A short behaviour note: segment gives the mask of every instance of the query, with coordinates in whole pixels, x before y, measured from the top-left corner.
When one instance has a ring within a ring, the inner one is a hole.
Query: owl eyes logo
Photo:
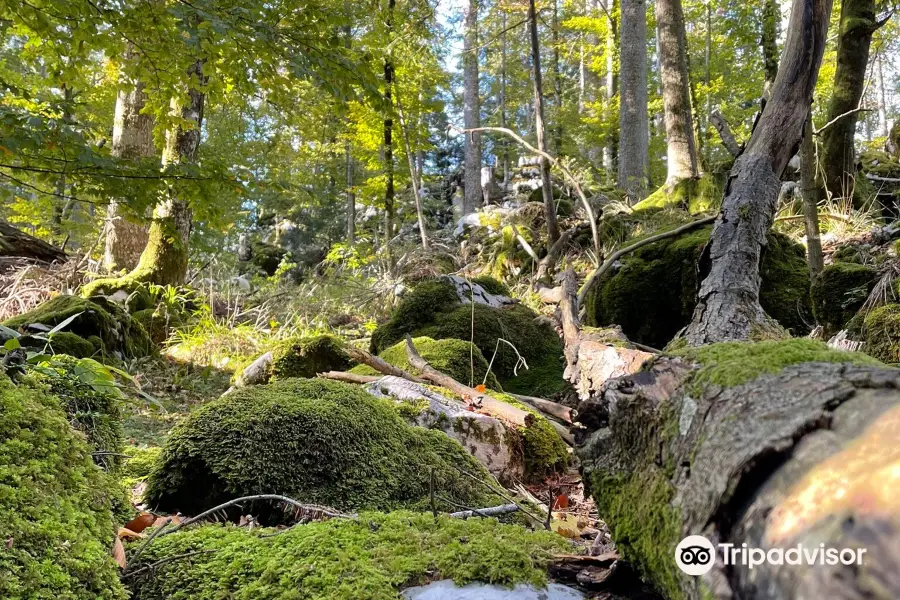
[[[710,571],[715,562],[715,549],[711,542],[702,536],[693,535],[685,538],[678,544],[675,553],[675,559],[678,566],[682,571],[689,575],[697,576],[702,575]]]

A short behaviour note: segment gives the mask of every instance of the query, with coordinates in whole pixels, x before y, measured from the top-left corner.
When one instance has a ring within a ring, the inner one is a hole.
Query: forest
[[[582,600],[896,600],[900,594],[900,18],[895,0],[271,0],[0,0],[0,598],[20,600]]]

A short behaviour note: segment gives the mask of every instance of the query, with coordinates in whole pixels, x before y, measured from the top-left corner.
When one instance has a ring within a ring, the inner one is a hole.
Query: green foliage
[[[888,304],[874,308],[866,313],[863,321],[864,345],[863,350],[868,354],[886,363],[900,363],[900,304]]]
[[[353,363],[344,350],[344,342],[338,338],[330,335],[320,335],[316,336],[289,338],[278,343],[276,347],[272,349],[273,361],[270,370],[270,374],[273,379],[280,379],[296,377],[307,378],[313,378],[319,373],[335,370],[342,371],[348,369]]]
[[[596,283],[586,299],[587,323],[594,326],[620,325],[629,339],[655,347],[664,347],[690,320],[696,305],[699,286],[697,267],[703,248],[709,239],[711,228],[706,227],[644,246],[621,258],[622,266],[618,270],[609,272]],[[760,299],[763,308],[783,326],[799,335],[809,330],[802,318],[809,308],[809,277],[803,248],[792,242],[782,234],[771,232],[762,254],[760,269],[762,280]]]
[[[502,389],[493,372],[488,373],[488,363],[479,349],[469,342],[456,339],[446,339],[436,340],[426,337],[418,337],[413,339],[417,351],[432,367],[466,385],[473,387],[484,382],[487,387],[493,389]],[[380,352],[379,356],[389,363],[414,374],[420,374],[409,364],[405,341],[402,341]],[[378,375],[377,371],[366,365],[360,365],[353,368],[352,372],[361,374]],[[474,378],[472,368],[474,365]]]
[[[882,364],[877,360],[862,353],[833,350],[820,341],[801,338],[786,340],[777,340],[757,342],[728,342],[693,348],[687,348],[671,352],[675,356],[679,356],[703,366],[691,377],[696,386],[716,385],[729,387],[743,384],[764,374],[773,374],[790,365],[813,362],[840,363],[877,366]]]
[[[433,468],[439,494],[449,500],[468,506],[486,506],[497,499],[478,483],[459,474],[459,467],[489,482],[490,476],[459,444],[441,433],[407,425],[388,402],[375,398],[353,385],[315,379],[287,379],[270,384],[239,389],[199,408],[172,431],[164,447],[163,454],[150,475],[146,495],[146,502],[163,510],[196,513],[232,497],[257,493],[282,493],[298,500],[348,509],[424,508],[428,503],[430,473]]]
[[[72,430],[58,400],[43,389],[24,384],[17,388],[8,379],[0,377],[0,482],[0,537],[8,542],[0,555],[0,596],[7,598],[64,598],[90,600],[116,600],[125,598],[110,551],[115,533],[112,510],[117,493],[115,483],[92,462],[89,447],[83,438]]]
[[[818,323],[824,327],[826,337],[830,336],[842,329],[859,310],[872,290],[878,279],[878,274],[875,268],[860,264],[847,262],[836,262],[827,266],[813,281],[811,288],[812,309]]]
[[[154,465],[159,459],[162,452],[162,448],[156,446],[140,447],[130,445],[126,445],[122,451],[127,457],[120,472],[124,484],[129,487],[146,480],[150,473]]]
[[[42,304],[30,311],[6,321],[4,325],[13,329],[22,328],[34,323],[38,323],[51,327],[61,324],[69,318],[73,318],[66,328],[67,332],[80,336],[86,340],[97,335],[102,343],[98,353],[104,356],[112,356],[118,353],[129,358],[146,356],[153,353],[153,346],[145,330],[137,323],[119,306],[114,302],[102,297],[87,299],[76,296],[60,295]]]
[[[540,321],[536,313],[519,304],[501,308],[494,308],[479,304],[464,305],[459,302],[453,285],[447,281],[430,280],[420,284],[402,300],[389,321],[377,329],[372,338],[371,347],[374,352],[378,352],[402,340],[407,333],[437,339],[471,340],[489,362],[494,357],[493,370],[498,380],[506,391],[539,396],[548,396],[566,390],[566,384],[562,377],[564,366],[562,343],[551,325]],[[529,368],[519,367],[519,354],[526,360]],[[515,347],[518,353],[503,342],[498,343],[498,339],[506,340]]]
[[[146,550],[142,560],[149,563],[202,548],[216,551],[184,561],[172,561],[161,568],[155,576],[137,578],[130,584],[137,600],[173,599],[216,600],[224,593],[235,600],[282,599],[286,593],[309,600],[396,600],[404,587],[424,584],[436,579],[451,579],[460,585],[480,581],[502,585],[529,583],[540,586],[546,584],[546,566],[552,554],[568,551],[570,545],[560,536],[547,532],[530,532],[519,526],[503,525],[492,519],[460,520],[406,512],[387,513],[363,513],[359,521],[335,520],[310,523],[267,538],[262,534],[232,527],[210,525],[161,538]]]

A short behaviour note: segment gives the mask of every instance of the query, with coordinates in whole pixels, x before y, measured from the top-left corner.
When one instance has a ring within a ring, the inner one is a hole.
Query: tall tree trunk
[[[464,17],[465,28],[463,54],[464,86],[464,128],[469,129],[480,128],[479,66],[478,33],[478,0],[468,0]],[[469,214],[482,205],[483,199],[481,184],[481,132],[471,132],[466,134],[464,177],[464,191],[463,214]]]
[[[883,63],[884,61],[883,54],[878,54],[876,61],[876,83],[877,87],[876,94],[876,99],[878,115],[878,124],[877,135],[880,137],[887,137],[889,133],[887,114],[887,105],[883,69]]]
[[[502,13],[501,54],[500,77],[500,92],[499,96],[500,114],[500,126],[506,129],[507,125],[507,34],[507,12],[501,9]],[[500,141],[502,157],[503,181],[504,192],[506,191],[511,177],[509,143],[505,138]]]
[[[118,91],[116,103],[111,151],[113,158],[138,159],[153,157],[157,152],[153,139],[154,119],[152,115],[141,113],[145,105],[144,84],[138,80],[130,82],[131,88]],[[107,209],[105,248],[103,263],[106,270],[111,271],[122,269],[131,270],[136,266],[148,239],[148,226],[131,220],[120,210],[118,200],[112,199]],[[130,48],[126,51],[124,60],[128,61],[134,58],[135,51]]]
[[[625,191],[630,203],[635,203],[645,197],[648,183],[649,138],[648,121],[646,13],[646,0],[621,0],[620,54],[620,106],[618,187]]]
[[[705,5],[705,13],[706,27],[705,38],[704,59],[705,71],[704,76],[706,100],[702,130],[703,142],[703,149],[706,165],[710,163],[709,150],[711,146],[709,136],[709,129],[712,111],[711,74],[712,21],[712,15],[711,0],[706,0]]]
[[[763,0],[761,47],[763,52],[764,72],[764,82],[763,97],[767,102],[778,71],[778,48],[777,44],[778,26],[780,19],[780,12],[777,0]]]
[[[390,49],[384,63],[384,91],[383,150],[384,171],[386,182],[384,201],[385,206],[384,225],[385,236],[384,245],[386,251],[390,257],[390,242],[394,236],[395,210],[394,166],[393,155],[393,108],[392,95],[394,68],[391,52]],[[387,38],[389,48],[392,38],[395,0],[388,0],[388,12],[386,20]]]
[[[179,285],[183,283],[187,274],[189,241],[192,223],[192,212],[188,199],[182,196],[175,182],[169,184],[165,199],[154,208],[147,244],[135,269],[128,277],[135,280],[163,285]],[[205,100],[205,94],[200,89],[207,83],[203,72],[204,60],[197,60],[187,72],[191,82],[187,102],[182,106],[173,99],[172,110],[186,123],[168,131],[166,135],[166,145],[162,161],[164,169],[167,165],[195,163],[200,142]]]
[[[408,120],[404,115],[402,102],[398,88],[396,92],[397,107],[401,130],[405,147],[415,203],[417,219],[423,249],[427,250],[429,247],[429,242],[422,204],[422,189],[420,177],[415,162],[415,155],[412,150],[408,128]]]
[[[355,245],[356,213],[356,202],[354,190],[354,171],[353,164],[352,149],[350,141],[345,141],[345,202],[346,224],[346,237],[348,245]]]
[[[780,186],[780,177],[792,156],[796,153],[810,106],[825,46],[832,0],[794,0],[783,59],[772,89],[771,98],[764,108],[745,151],[736,161],[727,184],[722,208],[701,262],[705,271],[692,321],[683,335],[691,346],[715,342],[748,339],[753,335],[777,328],[759,304],[759,259],[766,235],[773,222]]]
[[[671,186],[682,180],[696,177],[698,173],[697,151],[694,136],[691,109],[690,86],[687,59],[687,45],[683,12],[680,0],[657,0],[656,5],[660,59],[667,143],[667,185]]]
[[[553,156],[561,156],[562,152],[562,112],[563,108],[562,101],[562,82],[560,66],[559,35],[559,0],[553,0],[553,7],[551,29],[552,43],[553,96],[555,111],[555,125],[551,128],[553,133],[551,145]]]
[[[810,111],[804,127],[800,156],[801,164],[801,189],[806,236],[808,261],[811,277],[818,275],[822,270],[824,265],[818,216],[818,206],[819,190],[816,184],[816,153],[813,135],[813,125]]]
[[[529,0],[528,17],[530,36],[533,72],[533,79],[535,114],[535,127],[538,151],[547,152],[546,148],[542,80],[539,42],[536,18],[535,0]],[[549,246],[558,240],[560,235],[557,220],[550,171],[550,163],[545,157],[541,156],[540,161],[544,210],[547,224]]]
[[[834,90],[828,107],[827,122],[838,119],[822,132],[822,143],[823,155],[822,166],[825,189],[831,198],[852,197],[855,175],[855,136],[858,112],[854,112],[860,105],[863,94],[872,35],[879,26],[875,14],[875,0],[844,0],[841,5],[840,26],[837,51],[837,65],[834,78]]]
[[[616,48],[618,35],[617,31],[618,27],[615,17],[615,0],[600,0],[602,7],[607,17],[607,34],[605,38],[606,73],[605,77],[606,121],[610,121],[612,113],[612,102],[618,93],[618,79],[615,64]],[[609,133],[603,148],[603,165],[606,170],[608,182],[615,181],[617,172],[619,139],[617,133]]]

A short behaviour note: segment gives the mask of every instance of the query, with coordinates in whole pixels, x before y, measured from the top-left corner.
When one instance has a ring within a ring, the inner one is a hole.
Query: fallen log
[[[528,426],[535,417],[526,411],[496,399],[485,393],[460,383],[451,377],[433,368],[417,351],[411,337],[407,333],[406,340],[408,363],[421,373],[422,379],[446,388],[455,394],[476,404],[480,404],[485,411],[515,425]]]
[[[416,383],[424,383],[424,380],[411,374],[364,350],[358,348],[347,346],[345,350],[348,356],[355,361],[369,366],[380,373],[403,378]]]
[[[0,220],[0,256],[10,256],[31,258],[50,263],[55,262],[64,262],[67,258],[66,253],[61,249],[15,228],[5,221]]]
[[[511,396],[523,403],[537,410],[546,415],[560,420],[568,424],[573,424],[578,412],[574,409],[555,402],[540,398],[531,396],[510,393]]]

